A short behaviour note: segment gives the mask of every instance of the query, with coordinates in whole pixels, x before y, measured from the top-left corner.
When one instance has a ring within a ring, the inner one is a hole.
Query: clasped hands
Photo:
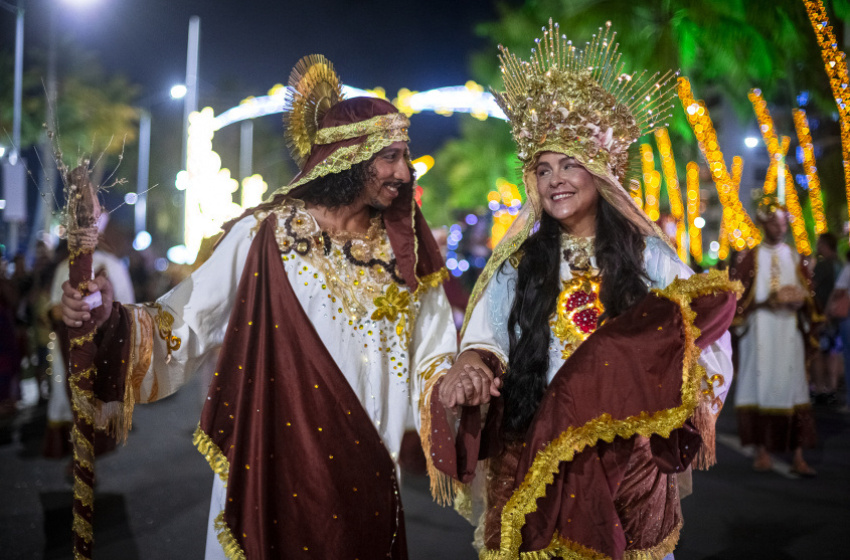
[[[439,398],[444,407],[452,409],[458,406],[477,406],[489,402],[491,398],[500,396],[499,389],[502,385],[502,381],[488,368],[479,355],[473,351],[465,351],[459,355],[455,363],[446,374],[439,386]]]

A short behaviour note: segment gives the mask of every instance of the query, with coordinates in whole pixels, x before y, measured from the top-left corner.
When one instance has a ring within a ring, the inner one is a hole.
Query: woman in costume
[[[731,351],[727,329],[733,315],[738,288],[722,272],[693,276],[624,188],[633,143],[665,119],[675,75],[624,75],[609,28],[600,32],[584,51],[577,51],[551,22],[526,63],[504,49],[500,57],[505,90],[494,95],[511,123],[528,199],[513,226],[494,252],[472,296],[456,365],[436,384],[423,409],[423,440],[437,498],[456,498],[454,505],[477,525],[476,543],[482,558],[664,558],[674,549],[681,525],[677,475],[685,473],[696,456],[701,467],[713,461],[713,425],[732,377]]]

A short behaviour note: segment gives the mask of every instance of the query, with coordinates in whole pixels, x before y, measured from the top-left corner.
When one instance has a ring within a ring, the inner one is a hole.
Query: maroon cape
[[[368,416],[304,312],[287,278],[275,236],[276,215],[271,213],[261,225],[249,252],[217,366],[194,441],[213,469],[227,484],[227,504],[215,524],[228,558],[407,558],[403,516],[395,465]],[[444,262],[418,207],[410,211],[412,192],[399,195],[401,202],[384,211],[384,222],[406,286],[414,291],[420,278],[438,272]],[[106,402],[123,400],[131,327],[129,314],[118,304],[99,337],[97,397]]]
[[[699,403],[704,369],[696,363],[700,351],[725,333],[734,315],[738,284],[729,282],[723,273],[715,272],[675,282],[665,290],[652,293],[622,315],[601,325],[569,358],[550,383],[519,454],[512,492],[500,515],[499,546],[488,553],[494,558],[517,558],[520,552],[545,551],[554,556],[569,554],[571,558],[622,558],[626,550],[650,549],[661,542],[642,542],[641,526],[659,522],[640,517],[648,511],[618,507],[616,502],[635,451],[644,449],[637,438],[650,438],[646,453],[662,473],[684,472],[700,447],[700,436],[690,421]],[[477,407],[465,409],[456,445],[432,446],[440,469],[465,483],[473,476],[475,459],[495,457],[501,450],[498,433],[499,421],[488,418],[482,431]],[[432,402],[432,440],[445,442],[448,427],[437,399]],[[663,538],[674,534],[678,520],[670,518],[661,533]],[[489,416],[499,416],[502,404],[497,400],[491,403]]]

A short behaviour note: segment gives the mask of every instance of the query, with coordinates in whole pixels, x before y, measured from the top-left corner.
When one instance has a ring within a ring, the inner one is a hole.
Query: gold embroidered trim
[[[410,124],[409,120],[403,113],[392,113],[374,117],[366,120],[349,124],[318,129],[314,145],[330,144],[372,134],[385,134],[392,130],[400,129],[405,133]]]
[[[90,523],[78,514],[74,512],[73,517],[73,532],[83,538],[87,543],[91,543],[93,538],[93,531],[91,523]]]
[[[451,504],[457,494],[464,485],[435,467],[433,460],[433,455],[431,404],[434,397],[434,386],[446,373],[442,373],[427,380],[425,384],[419,404],[420,410],[420,438],[423,451],[426,461],[426,465],[430,483],[430,489],[433,499],[439,504],[445,506]]]
[[[72,349],[76,347],[80,347],[87,342],[92,342],[96,334],[96,330],[92,330],[91,332],[87,334],[80,337],[74,338],[70,340],[70,348]]]
[[[158,311],[154,318],[157,324],[159,335],[166,343],[167,354],[166,359],[166,363],[170,363],[173,351],[177,351],[181,346],[182,342],[179,337],[172,335],[172,326],[174,322],[174,317],[170,312],[163,310],[162,305],[158,302],[154,302],[150,306]]]
[[[450,353],[446,353],[437,356],[428,362],[427,367],[422,368],[419,374],[420,379],[426,382],[431,379],[439,367],[444,366],[447,371],[450,368],[454,361],[454,354]]]
[[[81,378],[90,379],[92,375],[96,372],[96,368],[93,366],[83,370],[78,371],[72,373],[69,378],[69,382],[76,384]]]
[[[623,560],[663,560],[666,556],[674,551],[680,537],[681,530],[683,525],[682,521],[681,520],[659,544],[647,549],[637,550],[628,550],[624,552]]]
[[[742,288],[740,282],[728,280],[728,271],[711,270],[708,274],[695,275],[685,280],[677,279],[663,290],[653,289],[655,296],[664,297],[679,305],[683,320],[684,348],[681,399],[680,406],[651,413],[644,411],[638,415],[615,421],[607,412],[579,427],[571,427],[562,433],[536,455],[523,481],[508,501],[502,511],[500,548],[488,560],[517,559],[522,541],[521,530],[525,523],[526,515],[537,510],[537,499],[544,496],[548,485],[552,484],[562,462],[571,461],[577,453],[601,440],[611,442],[616,437],[627,439],[635,435],[647,437],[656,434],[666,437],[693,415],[700,399],[700,382],[706,370],[697,363],[701,351],[695,344],[700,330],[694,326],[695,312],[690,309],[690,301],[698,296],[727,291],[741,294]],[[576,558],[593,558],[593,556],[580,556]]]
[[[342,147],[338,149],[300,178],[286,186],[282,187],[273,193],[273,196],[288,193],[295,188],[321,177],[350,169],[354,165],[369,160],[372,156],[393,143],[398,141],[409,142],[409,137],[405,128],[389,131],[388,135],[370,135],[364,142],[350,146]]]
[[[227,458],[214,441],[201,428],[199,424],[193,435],[193,443],[209,464],[212,470],[216,473],[226,486],[228,481],[229,473],[229,462]]]
[[[443,267],[437,271],[418,279],[419,285],[416,290],[417,294],[422,290],[430,288],[432,289],[438,287],[448,279],[449,275],[447,268]]]
[[[246,560],[246,555],[236,539],[227,523],[224,519],[224,509],[217,516],[214,521],[214,528],[217,534],[217,538],[228,560]]]
[[[400,339],[401,348],[406,350],[409,346],[410,340],[410,326],[413,322],[412,317],[413,313],[411,308],[410,293],[406,290],[402,289],[400,290],[397,284],[391,283],[386,289],[384,294],[375,298],[373,303],[376,308],[371,315],[371,319],[377,321],[386,319],[390,322],[398,321],[395,328],[396,332]]]

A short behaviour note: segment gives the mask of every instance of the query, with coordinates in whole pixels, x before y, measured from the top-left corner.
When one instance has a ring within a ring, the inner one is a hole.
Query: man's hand
[[[440,383],[439,397],[442,404],[447,408],[453,408],[458,405],[469,406],[475,406],[489,402],[491,398],[500,396],[501,379],[495,377],[493,373],[484,363],[475,351],[464,351]]]
[[[62,311],[62,320],[68,327],[81,327],[83,322],[93,318],[98,328],[110,318],[112,312],[113,294],[113,288],[111,283],[102,271],[88,285],[89,294],[100,291],[102,304],[94,309],[90,309],[89,305],[82,299],[82,295],[67,281],[63,282]]]

